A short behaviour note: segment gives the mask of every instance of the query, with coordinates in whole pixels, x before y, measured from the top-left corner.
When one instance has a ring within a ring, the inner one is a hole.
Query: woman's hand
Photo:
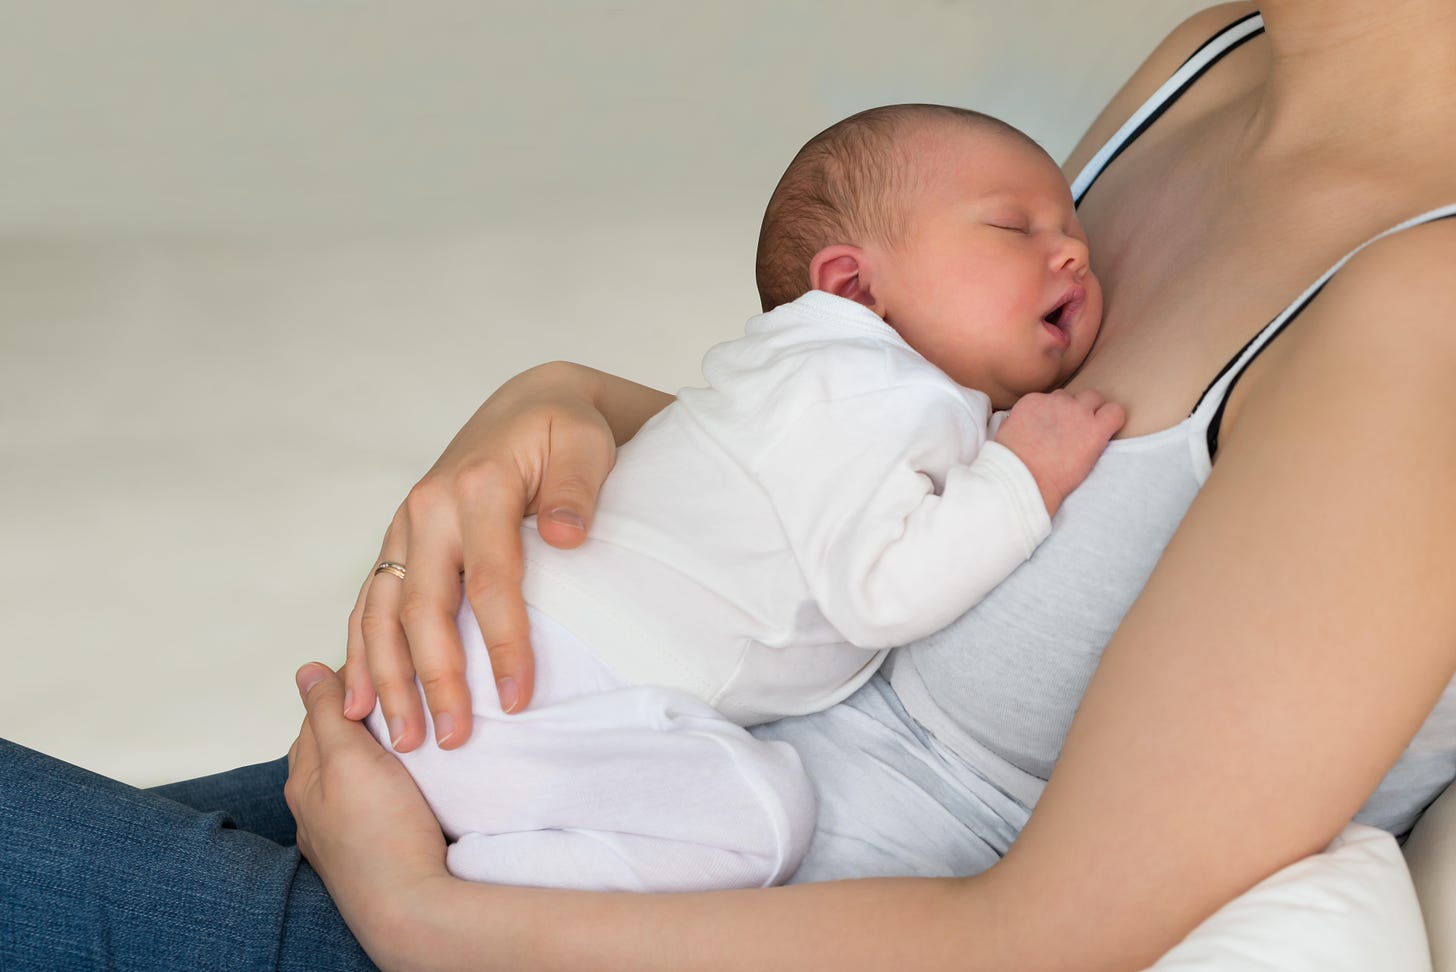
[[[343,688],[340,679],[323,665],[311,663],[299,669],[296,678],[308,712],[299,735],[288,754],[289,776],[283,792],[297,823],[297,845],[322,878],[345,919],[371,956],[388,946],[391,902],[449,877],[445,867],[445,840],[431,811],[401,763],[377,743],[364,726],[343,716]]]
[[[464,677],[464,658],[455,623],[463,587],[487,643],[503,710],[520,712],[531,699],[534,672],[525,606],[521,596],[522,557],[519,530],[522,516],[539,512],[538,528],[546,542],[565,549],[581,544],[590,525],[598,490],[614,462],[615,444],[631,437],[644,421],[672,399],[662,393],[585,367],[557,362],[532,369],[504,384],[475,414],[399,508],[384,538],[379,560],[406,566],[403,579],[388,571],[367,577],[349,620],[344,713],[356,720],[372,711],[377,691],[395,749],[408,752],[424,740],[425,724],[414,679],[420,679],[442,749],[464,744],[472,726],[470,700]]]

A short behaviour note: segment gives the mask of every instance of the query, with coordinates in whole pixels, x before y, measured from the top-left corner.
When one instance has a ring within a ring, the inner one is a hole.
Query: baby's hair
[[[933,104],[904,104],[872,108],[848,117],[808,140],[788,166],[768,202],[761,229],[756,257],[756,279],[764,311],[793,300],[810,290],[809,267],[814,255],[827,246],[842,243],[861,245],[871,241],[893,246],[906,230],[902,203],[914,171],[906,144],[908,135],[919,127],[952,123],[991,134],[1013,137],[1042,151],[1030,137],[999,119],[967,109]]]

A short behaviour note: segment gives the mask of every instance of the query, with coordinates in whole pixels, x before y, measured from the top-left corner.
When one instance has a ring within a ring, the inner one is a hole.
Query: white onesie
[[[504,883],[662,891],[770,884],[788,877],[805,849],[814,817],[813,791],[788,745],[757,741],[737,727],[825,708],[850,694],[872,675],[888,648],[935,631],[957,617],[1021,564],[1050,530],[1035,479],[1017,457],[989,439],[990,401],[935,369],[868,308],[823,292],[814,292],[748,322],[744,337],[714,347],[703,360],[707,388],[687,388],[620,450],[615,469],[601,491],[590,539],[569,552],[546,546],[529,520],[524,526],[525,589],[538,663],[535,698],[525,714],[501,716],[484,646],[467,605],[460,612],[476,719],[471,739],[463,748],[443,753],[431,742],[402,758],[453,841],[448,864],[458,876]],[[386,734],[378,710],[370,723],[382,741]]]

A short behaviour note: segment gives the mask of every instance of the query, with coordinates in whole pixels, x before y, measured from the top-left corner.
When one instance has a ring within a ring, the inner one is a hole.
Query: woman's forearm
[[[634,972],[780,968],[839,972],[900,967],[917,969],[1000,970],[1019,967],[1001,946],[1006,942],[981,879],[865,879],[759,890],[685,894],[614,894],[487,886],[443,878],[430,892],[399,901],[388,939],[394,943],[388,954],[373,956],[386,969],[620,970]]]

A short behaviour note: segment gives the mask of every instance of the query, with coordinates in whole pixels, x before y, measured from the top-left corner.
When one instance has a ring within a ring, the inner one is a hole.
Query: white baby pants
[[[623,684],[573,635],[538,611],[530,612],[536,671],[534,699],[523,713],[505,716],[500,707],[485,645],[468,606],[463,606],[457,622],[465,649],[474,716],[471,738],[457,750],[439,750],[430,723],[426,744],[398,756],[413,777],[450,840],[446,865],[458,878],[495,883],[595,890],[677,891],[766,886],[783,882],[793,873],[811,841],[816,809],[813,788],[792,745],[757,739],[697,699],[679,691]],[[366,724],[387,748],[389,738],[378,706]]]

